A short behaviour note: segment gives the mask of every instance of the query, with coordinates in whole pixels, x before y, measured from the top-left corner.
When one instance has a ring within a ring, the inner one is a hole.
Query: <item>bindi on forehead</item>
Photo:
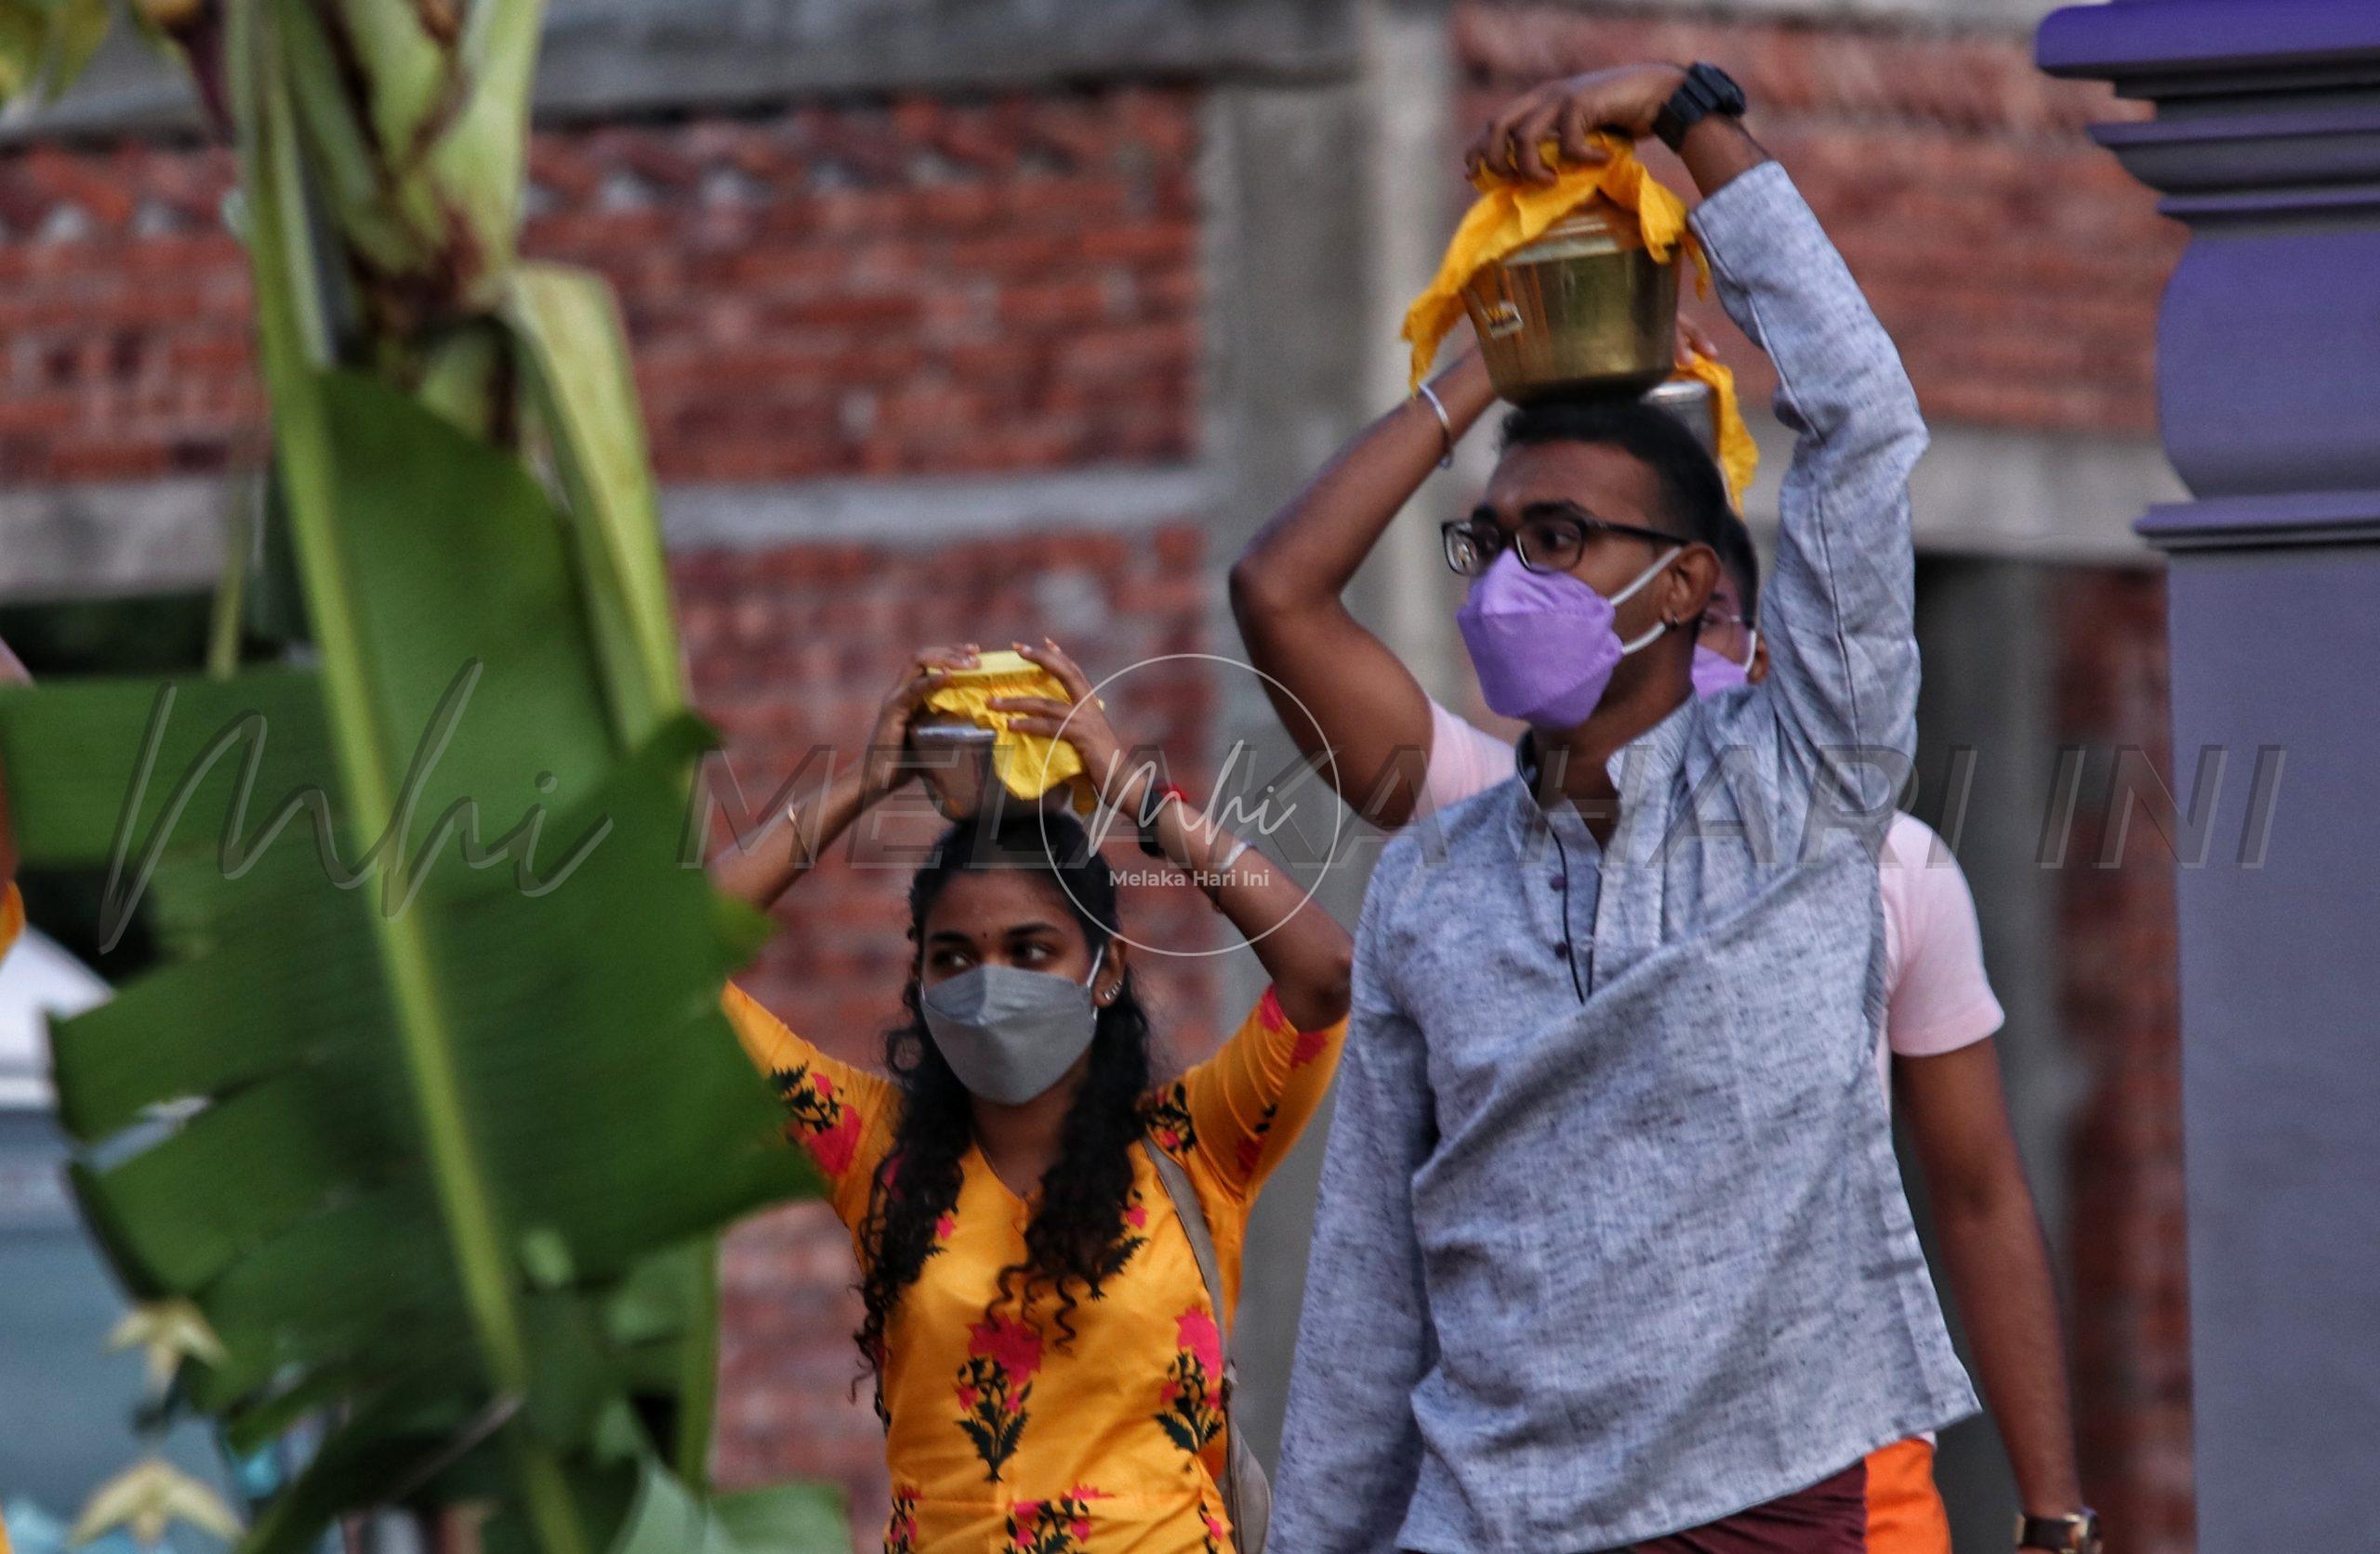
[[[964,871],[950,879],[926,914],[926,936],[959,936],[987,946],[1020,929],[1040,924],[1050,927],[1061,940],[1088,942],[1057,882],[1042,871],[1019,869],[994,869]]]

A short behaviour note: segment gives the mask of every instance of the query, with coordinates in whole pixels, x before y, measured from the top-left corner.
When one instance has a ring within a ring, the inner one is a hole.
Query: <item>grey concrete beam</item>
[[[761,549],[794,543],[846,542],[917,549],[1010,533],[1080,530],[1140,530],[1176,521],[1203,520],[1215,501],[1210,474],[1199,469],[1179,468],[1121,468],[1013,477],[816,481],[766,485],[715,484],[670,485],[662,492],[665,539],[670,549]]]
[[[2142,547],[2132,527],[2145,507],[2182,499],[2184,488],[2154,440],[1948,424],[1933,426],[1933,441],[1912,479],[1913,533],[1921,551],[2062,563],[2137,566],[2156,564],[2156,558]],[[1792,451],[1791,435],[1763,409],[1747,406],[1747,414],[1762,453],[1762,470],[1746,515],[1764,537],[1776,529],[1778,484]]]
[[[1350,73],[1357,59],[1354,0],[556,0],[536,84],[540,114],[549,119],[759,106],[792,100],[897,91],[962,92],[1060,86],[1072,82],[1163,78],[1327,79]],[[42,112],[0,118],[0,141],[190,130],[197,120],[179,69],[129,39],[116,39],[64,100]]]
[[[671,550],[758,550],[790,544],[840,542],[919,550],[957,540],[1065,530],[1136,531],[1181,521],[1203,521],[1217,504],[1210,472],[1188,467],[1108,469],[1009,477],[816,481],[766,485],[691,484],[665,486],[662,497],[665,539]],[[188,477],[159,482],[24,487],[0,494],[0,604],[126,596],[211,588],[221,567],[224,517],[236,488],[224,479]]]
[[[223,525],[234,487],[219,479],[182,479],[141,484],[101,483],[0,491],[0,603],[64,601],[200,590],[213,586],[223,564]]]

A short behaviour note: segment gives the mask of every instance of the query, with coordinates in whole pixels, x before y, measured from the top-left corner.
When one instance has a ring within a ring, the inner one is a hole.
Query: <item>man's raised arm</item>
[[[1432,385],[1449,419],[1443,428],[1427,402],[1418,396],[1372,423],[1259,532],[1231,571],[1231,602],[1244,642],[1286,728],[1304,754],[1317,757],[1327,744],[1335,759],[1321,768],[1347,804],[1375,824],[1395,829],[1411,818],[1432,736],[1429,698],[1408,668],[1346,608],[1342,596],[1362,563],[1458,435],[1468,430],[1494,403],[1487,370],[1474,351],[1439,376]]]
[[[1782,488],[1778,560],[1762,608],[1772,655],[1771,685],[1786,723],[1842,774],[1863,808],[1887,815],[1898,776],[1850,750],[1912,752],[1920,671],[1913,628],[1913,571],[1909,480],[1927,440],[1916,399],[1896,351],[1819,223],[1780,167],[1769,162],[1743,173],[1708,198],[1693,217],[1731,317],[1774,359],[1779,378],[1776,411],[1798,440]]]

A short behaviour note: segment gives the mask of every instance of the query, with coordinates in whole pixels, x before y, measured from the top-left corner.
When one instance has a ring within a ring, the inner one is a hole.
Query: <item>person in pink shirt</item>
[[[1898,1100],[1930,1193],[1941,1257],[1964,1320],[1977,1372],[2028,1507],[2081,1503],[2062,1334],[2049,1255],[2015,1141],[1992,1041],[2004,1017],[1984,969],[1975,901],[1953,857],[1924,822],[1897,815],[1879,857],[1886,1006],[1876,1056],[1880,1081]],[[1433,467],[1495,402],[1484,365],[1474,350],[1432,382],[1446,418],[1419,396],[1361,434],[1252,540],[1231,572],[1233,613],[1289,733],[1310,756],[1329,748],[1324,773],[1363,817],[1391,830],[1420,821],[1514,777],[1515,746],[1435,702],[1396,656],[1355,619],[1342,599],[1357,568]],[[1693,675],[1698,694],[1716,697],[1765,677],[1768,658],[1757,628],[1758,567],[1749,532],[1739,523],[1698,636]],[[1932,1474],[1932,1441],[1919,1438],[1879,1451],[1868,1463],[1870,1547],[1950,1554],[1950,1526]]]

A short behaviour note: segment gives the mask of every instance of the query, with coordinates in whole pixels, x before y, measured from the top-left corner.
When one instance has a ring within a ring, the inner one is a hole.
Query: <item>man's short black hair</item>
[[[1713,546],[1728,576],[1736,582],[1741,600],[1741,613],[1748,625],[1758,622],[1759,570],[1757,554],[1749,525],[1730,510],[1723,541]]]
[[[1503,449],[1568,442],[1615,446],[1648,467],[1657,478],[1669,525],[1681,538],[1709,545],[1727,562],[1730,527],[1740,530],[1720,469],[1689,431],[1666,411],[1634,399],[1554,396],[1531,402],[1514,410],[1503,423]]]

